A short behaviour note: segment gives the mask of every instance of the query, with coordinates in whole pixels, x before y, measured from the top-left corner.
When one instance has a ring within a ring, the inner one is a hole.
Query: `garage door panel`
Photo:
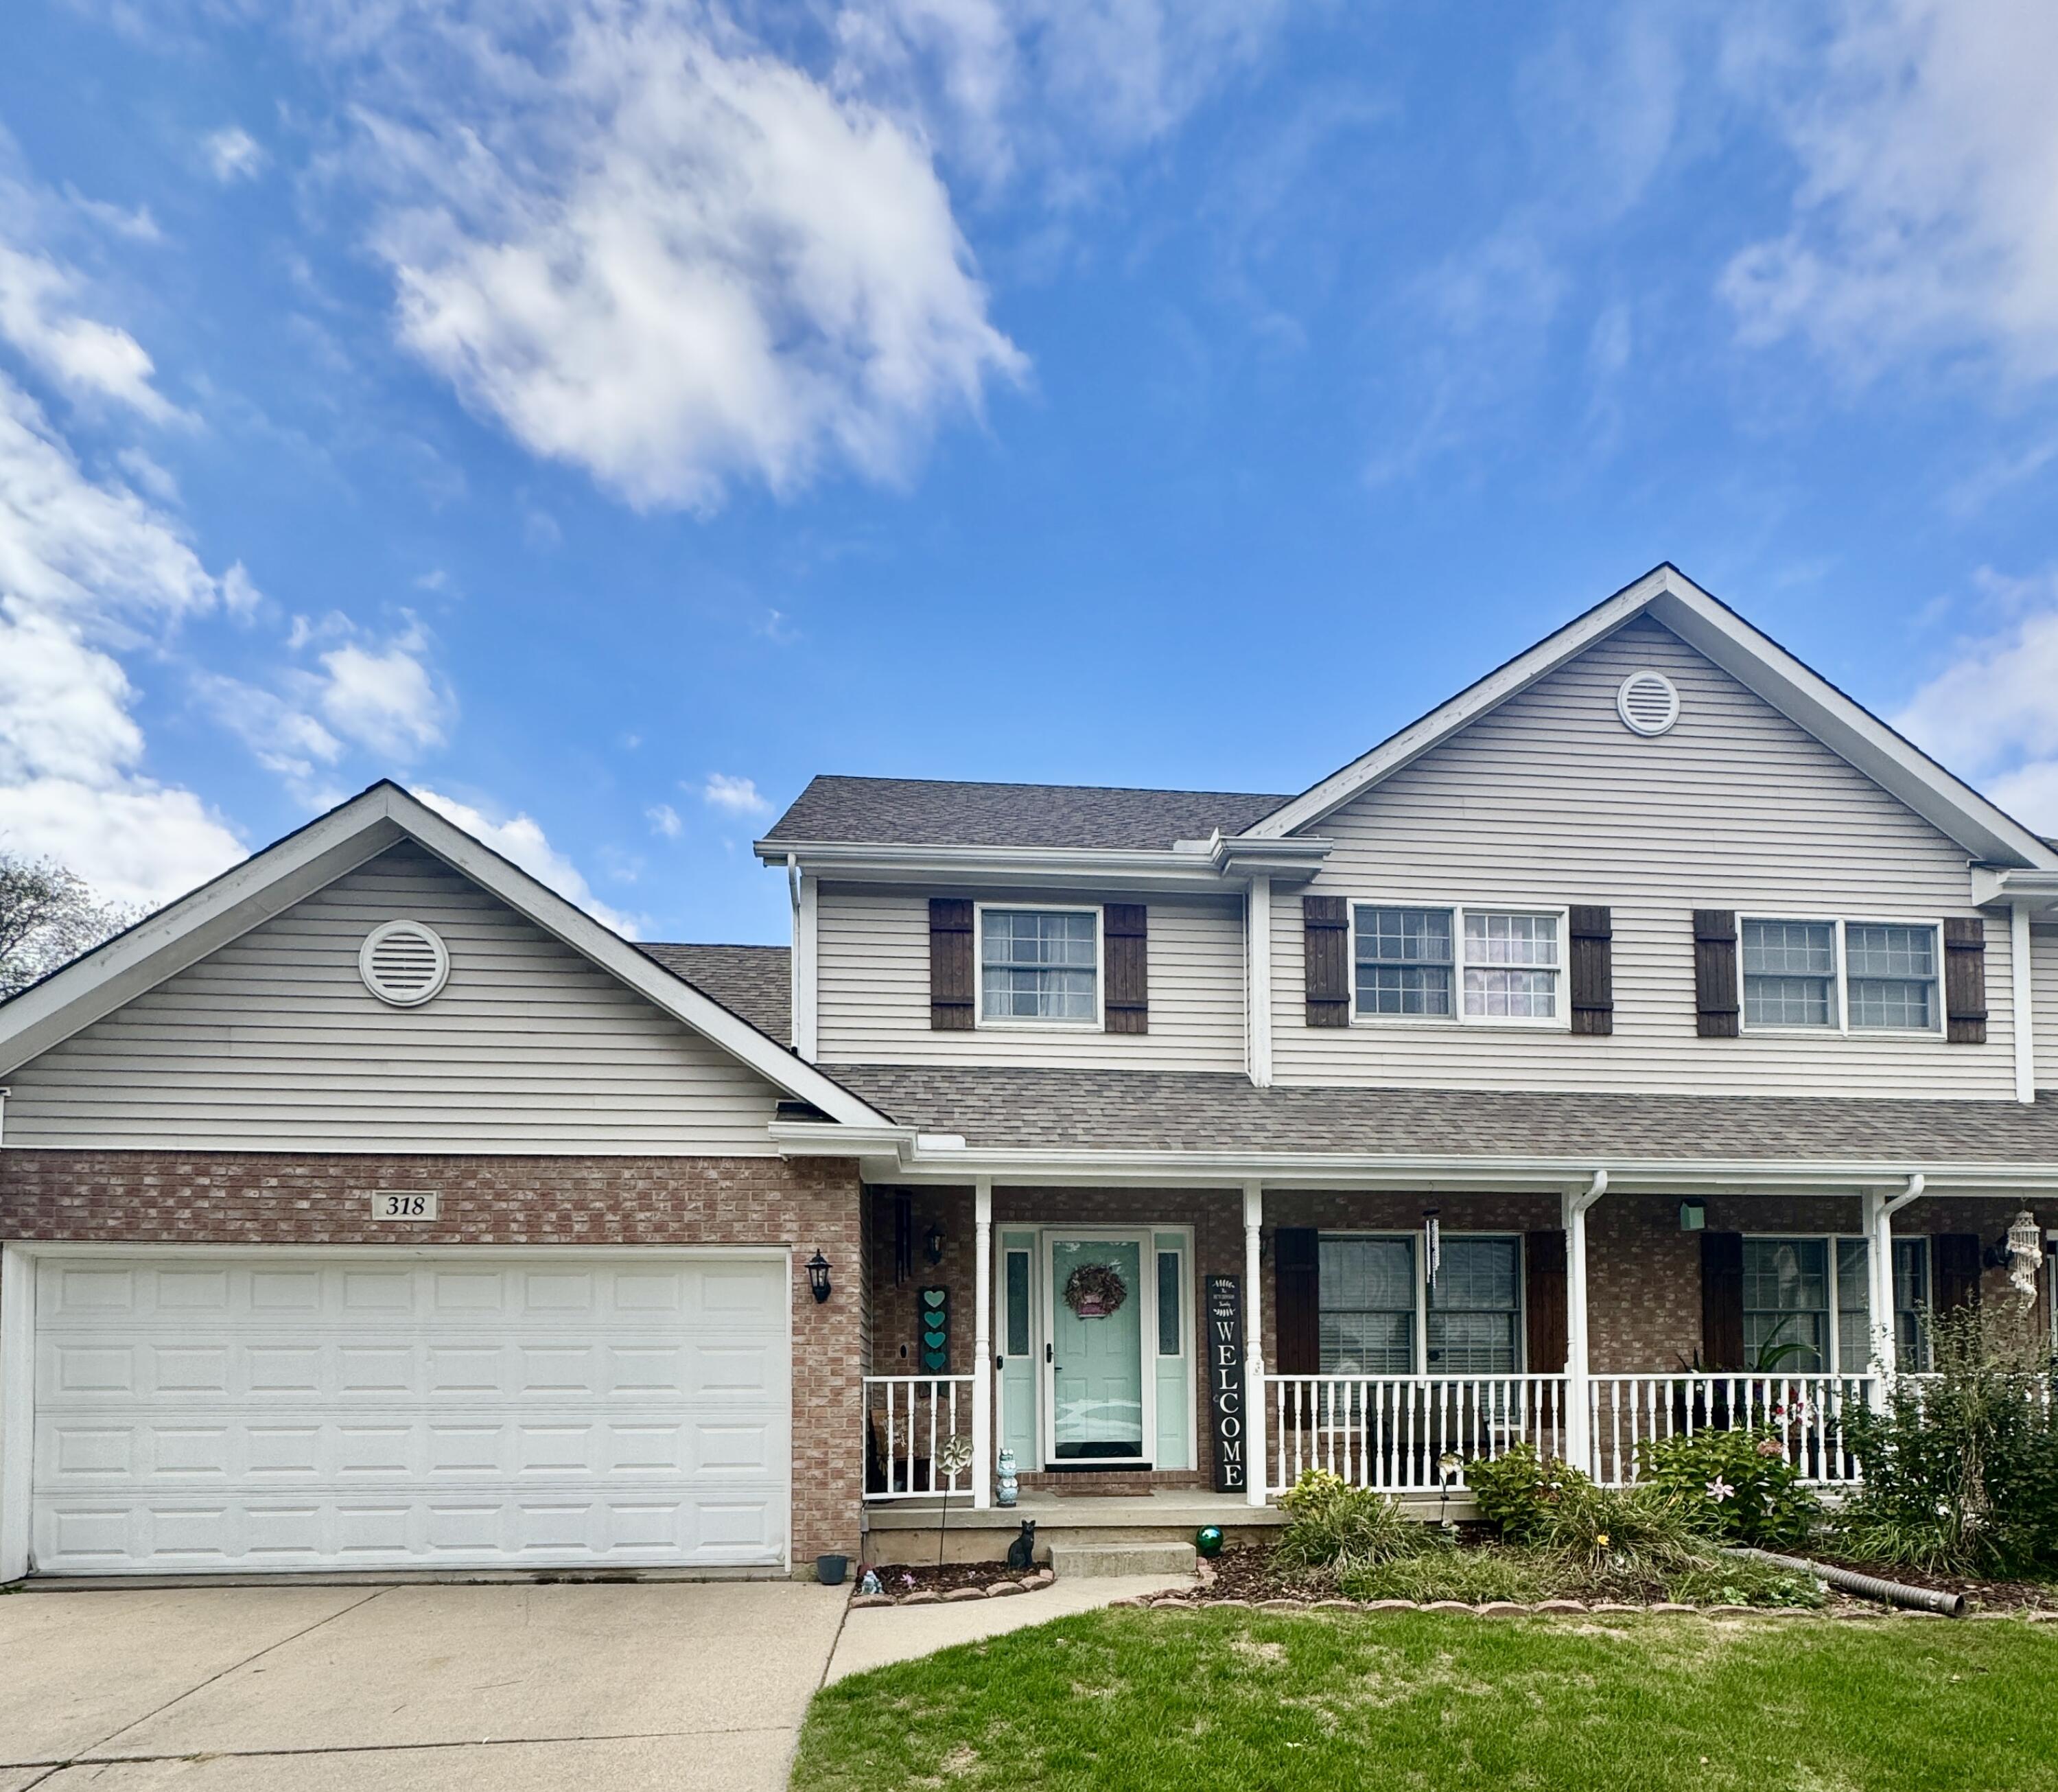
[[[43,1263],[38,1271],[33,1549],[38,1571],[86,1573],[408,1565],[778,1564],[786,1549],[788,1370],[785,1266],[769,1260],[542,1265],[322,1262]]]

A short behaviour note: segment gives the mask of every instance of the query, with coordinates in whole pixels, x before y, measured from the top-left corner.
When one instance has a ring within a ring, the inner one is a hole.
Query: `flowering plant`
[[[1694,1529],[1719,1541],[1789,1548],[1806,1544],[1819,1509],[1815,1495],[1804,1484],[1780,1434],[1769,1431],[1708,1429],[1643,1443],[1639,1447],[1639,1480],[1673,1496]]]

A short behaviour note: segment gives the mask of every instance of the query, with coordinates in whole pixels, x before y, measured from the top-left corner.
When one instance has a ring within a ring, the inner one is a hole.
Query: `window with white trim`
[[[1099,1020],[1099,910],[982,908],[979,915],[980,1019],[991,1023],[1049,1023],[1091,1025]]]
[[[1413,1373],[1418,1293],[1415,1238],[1409,1236],[1325,1236],[1317,1246],[1319,1361],[1322,1374],[1369,1375]]]
[[[1936,1032],[1941,1021],[1941,939],[1936,924],[1746,917],[1740,924],[1743,1019],[1747,1027]]]
[[[1359,903],[1353,906],[1355,1014],[1361,1018],[1423,1018],[1480,1022],[1555,1022],[1563,1019],[1563,912],[1462,906],[1420,908]]]
[[[1746,1369],[1766,1373],[1863,1375],[1870,1373],[1872,1351],[1869,1275],[1869,1240],[1862,1237],[1746,1237],[1743,1242],[1743,1306]],[[1893,1323],[1897,1365],[1908,1372],[1928,1369],[1928,1353],[1918,1313],[1930,1301],[1929,1240],[1917,1236],[1897,1238],[1893,1243]]]
[[[1442,1241],[1437,1273],[1428,1289],[1428,1372],[1448,1375],[1513,1374],[1521,1368],[1522,1295],[1520,1240],[1513,1237],[1446,1237]]]

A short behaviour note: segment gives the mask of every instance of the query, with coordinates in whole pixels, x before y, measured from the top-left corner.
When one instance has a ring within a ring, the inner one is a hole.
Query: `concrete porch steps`
[[[1197,1568],[1197,1551],[1193,1543],[1145,1540],[1084,1543],[1053,1540],[1050,1550],[1051,1565],[1060,1582],[1084,1579],[1160,1575],[1170,1577],[1193,1575]]]

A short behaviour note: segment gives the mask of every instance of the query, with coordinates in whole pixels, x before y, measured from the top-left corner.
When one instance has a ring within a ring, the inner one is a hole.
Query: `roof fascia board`
[[[388,819],[375,788],[222,874],[0,1007],[0,1074],[12,1071],[395,845],[404,832]]]
[[[1998,904],[2028,907],[2033,920],[2040,922],[2058,918],[2058,869],[1996,868],[1976,866],[1972,873],[1973,903],[1979,906]]]
[[[395,821],[424,847],[658,1007],[709,1040],[797,1099],[807,1101],[841,1124],[861,1127],[892,1126],[892,1121],[558,894],[396,786],[387,793]]]
[[[1219,892],[1234,881],[1205,850],[1156,849],[1114,851],[1083,848],[861,844],[824,843],[783,844],[759,841],[754,848],[769,863],[784,864],[790,858],[805,875],[835,881],[895,883],[917,881],[994,882],[1057,888],[1091,886]]]
[[[1663,1193],[1683,1190],[1790,1194],[1826,1187],[1854,1193],[1924,1175],[1928,1192],[2017,1197],[2051,1186],[2058,1163],[1958,1163],[1901,1158],[1853,1161],[1687,1159],[1594,1155],[1471,1156],[1336,1153],[1078,1150],[1037,1152],[995,1149],[927,1150],[913,1140],[901,1142],[893,1159],[894,1174],[906,1180],[948,1184],[985,1178],[1015,1184],[1238,1187],[1253,1179],[1278,1186],[1476,1190],[1586,1186],[1596,1170],[1607,1170],[1611,1189]],[[774,1127],[775,1138],[787,1156],[848,1155],[848,1144],[837,1147],[836,1129],[797,1122]]]
[[[1273,840],[1319,822],[1365,789],[1393,775],[1472,721],[1492,710],[1640,614],[1663,586],[1667,569],[1661,566],[1615,594],[1246,830],[1241,840]]]
[[[1676,571],[1648,607],[1655,618],[1979,859],[2027,867],[2058,867],[2058,856],[2048,845],[1760,631]]]

